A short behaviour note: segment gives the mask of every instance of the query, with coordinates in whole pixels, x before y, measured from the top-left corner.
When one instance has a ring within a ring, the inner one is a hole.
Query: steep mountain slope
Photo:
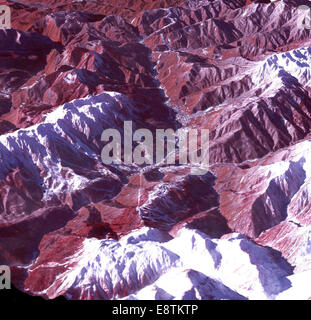
[[[0,30],[0,263],[11,266],[13,284],[28,294],[51,299],[61,295],[71,299],[274,299],[311,298],[309,269],[311,265],[311,186],[311,66],[311,30],[302,26],[308,21],[308,11],[299,9],[299,5],[311,5],[308,1],[185,0],[149,1],[23,1],[1,1],[11,7],[13,29]],[[122,133],[125,121],[132,121],[134,130],[145,128],[155,133],[157,129],[208,129],[210,133],[209,171],[203,175],[193,175],[191,164],[129,164],[123,161],[119,164],[104,164],[101,158],[103,130],[113,128]]]

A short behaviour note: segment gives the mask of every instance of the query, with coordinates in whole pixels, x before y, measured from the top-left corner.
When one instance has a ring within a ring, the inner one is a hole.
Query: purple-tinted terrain
[[[311,28],[303,27],[310,19],[308,10],[300,10],[301,5],[311,6],[311,2],[300,0],[257,1],[235,0],[42,0],[0,1],[11,8],[12,29],[0,29],[0,265],[10,265],[13,285],[27,294],[50,299],[63,296],[67,299],[177,299],[194,300],[225,299],[311,299]],[[103,130],[111,128],[123,131],[124,121],[132,121],[134,129],[208,129],[210,134],[210,169],[205,175],[192,175],[191,164],[158,164],[154,165],[120,164],[105,165],[101,158]]]

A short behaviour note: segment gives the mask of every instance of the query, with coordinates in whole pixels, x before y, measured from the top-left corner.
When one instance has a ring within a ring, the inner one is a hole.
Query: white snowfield
[[[258,63],[253,73],[253,82],[258,87],[267,89],[265,96],[273,95],[275,91],[281,89],[284,85],[284,81],[292,82],[296,82],[307,87],[311,85],[311,48],[305,48],[295,49],[287,52],[275,54],[264,60]]]
[[[49,292],[48,296],[52,298],[62,294],[69,298],[77,298],[79,292],[96,299],[273,299],[290,299],[299,298],[306,299],[311,297],[311,282],[310,271],[304,269],[293,275],[293,267],[276,251],[270,248],[261,246],[241,234],[229,234],[219,239],[212,239],[204,233],[183,227],[175,238],[164,232],[151,228],[146,227],[135,231],[119,240],[101,240],[94,238],[85,239],[80,249],[67,259],[66,265],[74,266],[66,269],[49,288],[42,292],[34,292],[43,295]],[[44,185],[46,201],[54,194],[60,194],[66,190],[78,190],[88,183],[87,179],[72,170],[70,178],[65,180],[62,175],[62,154],[54,148],[57,143],[64,144],[78,159],[81,155],[100,163],[99,150],[95,140],[105,128],[118,127],[121,121],[127,118],[123,115],[136,109],[127,98],[120,94],[105,93],[97,96],[73,101],[64,105],[47,115],[43,123],[5,135],[0,137],[0,154],[1,166],[0,175],[4,177],[14,167],[25,167],[34,178],[34,182]],[[306,196],[292,200],[293,203],[303,201],[310,192],[309,181],[311,177],[311,141],[303,141],[289,148],[286,160],[270,165],[259,166],[260,176],[269,175],[270,179],[280,178],[287,185],[286,174],[293,162],[298,164],[289,170],[302,170],[305,174],[305,183],[299,188],[305,192]],[[303,49],[283,54],[274,55],[262,64],[259,75],[264,77],[283,70],[305,82],[310,81],[310,49]],[[300,257],[296,258],[298,265],[310,264],[310,242],[306,242],[306,246],[302,248]],[[302,227],[301,232],[310,235],[310,228]],[[101,167],[103,175],[114,175],[110,172]],[[296,73],[297,65],[302,67]],[[53,258],[49,265],[53,266]],[[302,204],[296,206],[302,208]]]
[[[177,237],[173,239],[167,234],[155,229],[145,227],[122,238],[119,242],[111,240],[86,239],[78,252],[73,257],[68,257],[68,264],[76,262],[75,267],[71,270],[67,270],[57,281],[61,286],[46,289],[58,293],[65,293],[66,298],[72,298],[70,293],[73,289],[75,293],[82,291],[94,299],[145,299],[150,300],[157,299],[161,300],[182,299],[188,300],[205,299],[289,299],[298,298],[306,299],[311,296],[311,280],[309,271],[292,275],[292,267],[283,259],[279,253],[269,248],[259,246],[244,236],[236,233],[227,235],[221,239],[212,239],[199,231],[182,228]]]

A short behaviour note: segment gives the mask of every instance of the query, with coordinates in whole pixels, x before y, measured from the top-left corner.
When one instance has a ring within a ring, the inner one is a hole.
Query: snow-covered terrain
[[[13,285],[26,294],[52,299],[63,296],[67,299],[148,299],[152,300],[267,299],[310,299],[311,235],[311,52],[310,29],[301,28],[307,14],[297,8],[301,0],[259,1],[233,0],[212,0],[118,1],[66,1],[43,0],[39,6],[31,0],[15,1],[4,1],[12,10],[12,30],[0,30],[0,265],[10,265]],[[145,127],[153,133],[158,129],[209,129],[209,172],[193,176],[191,164],[124,164],[104,164],[100,156],[105,143],[101,138],[104,129],[117,129],[122,135],[125,121],[132,121],[134,131]]]

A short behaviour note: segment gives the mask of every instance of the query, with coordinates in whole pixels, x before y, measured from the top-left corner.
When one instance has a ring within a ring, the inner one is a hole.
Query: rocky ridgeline
[[[28,294],[52,298],[62,295],[69,299],[253,299],[310,298],[311,234],[310,187],[311,69],[310,30],[299,27],[307,16],[297,8],[306,1],[187,0],[183,1],[40,1],[4,1],[11,8],[13,29],[0,31],[0,264],[11,265],[13,284]],[[123,130],[123,121],[132,121],[134,129],[183,128],[210,129],[210,172],[201,176],[191,175],[189,165],[141,166],[128,164],[104,165],[101,160],[101,135],[104,129],[113,128]]]

